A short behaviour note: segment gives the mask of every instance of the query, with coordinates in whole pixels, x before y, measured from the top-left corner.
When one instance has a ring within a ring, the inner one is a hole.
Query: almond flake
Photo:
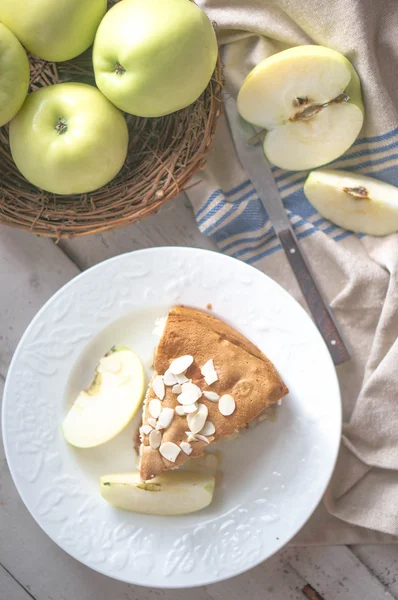
[[[172,442],[166,442],[162,444],[161,444],[159,448],[160,453],[163,457],[169,461],[174,463],[179,454],[180,454],[181,450],[177,445]]]
[[[181,405],[177,405],[175,409],[176,414],[180,416],[185,416],[185,411],[184,409],[185,407]]]
[[[197,393],[191,390],[186,391],[188,392],[183,392],[179,395],[177,397],[178,402],[183,405],[188,405],[193,404],[197,401],[198,397],[197,398]]]
[[[184,433],[187,435],[187,441],[191,443],[194,442],[198,441],[196,437],[192,432],[188,431]]]
[[[197,412],[199,407],[197,402],[193,403],[195,404],[186,405],[182,406],[185,415],[186,414],[190,414],[195,413]]]
[[[165,386],[172,386],[176,384],[177,382],[176,376],[168,369],[165,373],[163,378]]]
[[[226,394],[221,397],[219,401],[218,406],[219,411],[222,415],[227,416],[231,415],[235,410],[236,406],[235,401],[231,395],[227,394]]]
[[[178,383],[178,384],[182,384],[186,383],[190,381],[186,376],[185,374],[178,374],[176,375],[176,379]]]
[[[155,419],[157,419],[161,413],[162,409],[162,405],[160,400],[158,399],[152,399],[149,403],[148,408],[150,415]]]
[[[188,455],[190,455],[192,452],[192,446],[187,442],[183,441],[180,443],[180,447],[183,452]]]
[[[217,401],[221,398],[220,397],[217,393],[210,391],[204,391],[203,394],[207,400],[214,402],[219,402]]]
[[[215,382],[218,381],[218,376],[215,370],[214,366],[213,359],[209,359],[201,369],[201,372],[208,386]]]
[[[172,421],[174,416],[174,409],[170,408],[163,408],[158,419],[157,425],[156,428],[157,430],[166,429],[168,428]]]
[[[149,425],[143,425],[140,427],[140,431],[141,435],[147,435],[151,433],[151,431],[153,431],[152,427]]]
[[[152,430],[149,435],[149,443],[151,447],[151,448],[155,449],[159,448],[162,439],[162,435],[160,431]]]
[[[209,436],[214,434],[215,432],[215,428],[214,424],[210,421],[206,421],[204,426],[202,430],[200,432],[201,435],[205,436]]]
[[[172,392],[177,395],[182,393],[182,386],[179,384],[175,384],[172,388]]]
[[[199,404],[198,411],[192,414],[188,414],[187,417],[188,427],[192,433],[196,434],[200,432],[204,426],[208,415],[208,410],[206,404]]]
[[[157,423],[156,419],[152,417],[149,417],[147,420],[147,422],[150,426],[154,428],[156,427],[156,423]]]
[[[152,388],[157,397],[161,400],[163,400],[165,395],[165,386],[164,384],[163,377],[159,375],[153,379],[152,384]]]
[[[202,441],[209,445],[210,441],[206,436],[199,434],[195,434],[196,437],[198,441]]]
[[[196,394],[198,399],[202,396],[202,392],[200,388],[195,384],[194,385],[191,381],[186,383],[182,384],[182,392],[185,393],[187,392]]]
[[[169,367],[169,371],[175,375],[179,375],[184,373],[190,367],[194,360],[191,355],[187,355],[179,357],[173,360]]]

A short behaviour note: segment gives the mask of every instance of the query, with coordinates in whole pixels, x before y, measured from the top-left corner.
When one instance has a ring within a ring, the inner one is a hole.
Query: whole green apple
[[[93,42],[97,28],[106,11],[108,0],[0,0],[0,20],[14,33],[29,52],[45,60],[52,61],[66,61],[84,52]]]
[[[24,177],[30,182],[41,189],[57,194],[80,194],[95,190],[106,184],[115,177],[123,165],[127,154],[128,140],[128,130],[123,114],[94,87],[86,84],[78,83],[62,83],[37,90],[28,96],[22,108],[10,124],[10,142],[11,152],[16,165]]]
[[[0,23],[0,126],[4,125],[14,117],[21,107],[26,97],[28,90],[30,76],[29,63],[25,50],[12,32]]]
[[[206,88],[214,70],[218,52],[216,37],[211,22],[203,11],[189,0],[122,0],[108,11],[98,29],[95,39],[93,53],[93,62],[97,86],[116,106],[128,113],[143,117],[157,117],[172,113],[193,103]]]

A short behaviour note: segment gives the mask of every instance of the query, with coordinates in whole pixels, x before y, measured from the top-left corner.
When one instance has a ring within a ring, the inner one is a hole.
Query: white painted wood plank
[[[93,265],[107,258],[138,249],[159,246],[186,246],[206,248],[212,250],[216,250],[216,246],[211,239],[201,234],[197,227],[190,203],[183,193],[175,199],[164,206],[158,214],[134,225],[103,234],[70,240],[61,240],[60,245],[75,262],[83,269]]]
[[[0,565],[0,596],[2,600],[32,600],[32,596],[26,592],[14,578]]]
[[[284,554],[286,561],[326,600],[351,600],[355,599],[368,600],[392,600],[394,597],[386,588],[347,547],[343,546],[333,547],[305,547],[285,550]]]
[[[207,591],[212,600],[242,600],[248,598],[255,600],[265,599],[266,600],[305,600],[301,591],[306,583],[298,573],[290,567],[282,552],[274,556],[264,563],[246,573],[234,578],[220,583],[207,586]]]
[[[393,596],[398,598],[398,544],[388,544],[384,545],[357,545],[350,547],[353,552],[382,583]]]
[[[47,299],[65,283],[79,272],[76,267],[61,250],[50,240],[36,237],[27,232],[2,226],[0,232],[0,373],[4,376],[16,346],[27,325]]]

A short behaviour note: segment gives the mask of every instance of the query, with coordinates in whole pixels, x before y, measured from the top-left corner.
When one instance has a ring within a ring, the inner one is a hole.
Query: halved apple
[[[321,169],[310,173],[304,185],[304,192],[308,200],[322,216],[343,228],[357,232],[378,236],[383,236],[398,231],[398,188],[387,183],[360,174],[336,170]]]
[[[364,115],[359,78],[351,63],[341,54],[333,50],[319,46],[306,45],[289,49],[276,54],[264,60],[252,70],[243,83],[237,99],[239,112],[244,119],[253,124],[267,130],[264,142],[264,151],[269,161],[281,168],[288,170],[303,170],[315,168],[336,159],[350,147],[357,137],[362,127]]]
[[[128,348],[124,347],[113,347],[101,360],[95,372],[95,376],[89,387],[81,392],[69,411],[63,423],[62,428],[65,439],[72,445],[82,448],[94,447],[106,442],[116,436],[131,420],[141,405],[145,390],[145,376],[142,364],[137,355]]]
[[[209,505],[212,501],[215,481],[213,476],[193,471],[169,471],[147,482],[142,482],[139,472],[125,473],[101,476],[100,481],[100,488],[103,498],[114,506],[133,512],[155,515],[169,516],[186,514],[198,511]]]

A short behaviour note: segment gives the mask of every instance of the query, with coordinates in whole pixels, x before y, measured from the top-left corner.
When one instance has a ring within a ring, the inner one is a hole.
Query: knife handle
[[[299,247],[296,237],[291,229],[287,228],[278,233],[279,240],[286,254],[292,269],[316,324],[327,346],[335,365],[338,365],[350,359],[350,354],[338,329],[331,311],[327,305],[316,283],[304,256]]]

